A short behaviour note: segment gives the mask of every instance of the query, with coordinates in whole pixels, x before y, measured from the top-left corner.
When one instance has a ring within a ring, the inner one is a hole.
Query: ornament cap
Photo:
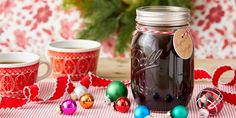
[[[155,118],[151,115],[149,115],[144,118]]]
[[[115,107],[115,106],[114,102],[111,102],[110,105],[113,109],[115,111],[117,111]]]
[[[167,114],[167,118],[171,118],[171,111],[168,111]]]
[[[76,101],[78,100],[78,98],[73,91],[70,95],[70,98]]]
[[[107,96],[105,96],[104,101],[106,105],[111,105],[111,101],[109,97]]]
[[[207,118],[209,115],[209,111],[206,109],[200,109],[199,112],[200,118]]]
[[[56,111],[60,114],[62,114],[61,105],[58,107],[57,107]]]

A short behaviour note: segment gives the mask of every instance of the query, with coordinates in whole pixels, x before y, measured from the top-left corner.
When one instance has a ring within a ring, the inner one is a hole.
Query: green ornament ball
[[[172,118],[187,118],[188,114],[188,111],[186,107],[182,105],[178,105],[176,106],[171,110],[171,114]]]
[[[128,93],[127,87],[120,81],[115,81],[111,82],[108,86],[106,90],[106,98],[107,96],[110,100],[112,102],[116,101],[119,97],[127,97]]]

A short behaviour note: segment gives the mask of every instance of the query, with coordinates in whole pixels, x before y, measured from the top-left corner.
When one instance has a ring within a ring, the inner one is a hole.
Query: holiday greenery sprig
[[[89,39],[101,41],[105,39],[112,34],[117,34],[117,38],[115,50],[119,53],[123,53],[127,48],[132,38],[132,33],[135,29],[135,19],[136,15],[135,11],[138,7],[142,6],[157,5],[168,5],[186,7],[192,9],[193,9],[192,1],[190,0],[64,0],[63,2],[63,6],[66,10],[71,8],[74,7],[79,8],[77,9],[81,11],[81,15],[84,19],[84,22],[86,26],[86,27],[79,32],[78,33],[78,38]]]

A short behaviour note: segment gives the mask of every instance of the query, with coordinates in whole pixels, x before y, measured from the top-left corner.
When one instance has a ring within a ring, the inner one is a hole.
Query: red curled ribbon
[[[194,75],[194,79],[197,80],[211,80],[213,85],[218,88],[221,92],[223,96],[223,99],[224,101],[234,105],[236,105],[236,93],[232,93],[232,91],[227,91],[223,90],[218,87],[220,85],[227,86],[231,86],[236,87],[236,86],[234,86],[236,83],[236,69],[235,71],[232,67],[228,66],[220,66],[220,67],[216,69],[212,77],[206,70],[200,69],[196,69]],[[219,80],[222,74],[228,71],[234,71],[234,76],[232,80],[227,83],[222,83],[224,84],[220,83],[219,85]]]
[[[9,109],[16,108],[20,108],[30,102],[34,102],[38,103],[39,102],[43,102],[51,100],[55,100],[61,98],[66,92],[69,93],[73,92],[73,91],[75,87],[68,77],[60,77],[56,78],[56,86],[55,91],[52,92],[50,97],[47,99],[43,99],[39,97],[39,93],[44,91],[40,91],[40,86],[36,83],[30,86],[26,86],[23,90],[23,91],[25,98],[17,98],[6,96],[0,96],[0,108],[2,109],[11,108]],[[234,71],[234,78],[229,82],[222,85],[227,86],[234,86],[236,83],[236,70],[235,70],[229,66],[222,66],[218,68],[217,68],[212,77],[206,70],[202,69],[196,69],[194,75],[194,79],[197,80],[211,80],[213,85],[217,88],[219,84],[219,80],[222,74],[228,71]],[[98,87],[107,87],[107,86],[112,80],[107,79],[99,77],[91,73],[88,73],[79,83],[87,88],[91,86]],[[236,105],[236,94],[234,93],[227,92],[220,89],[219,89],[222,93],[224,97],[224,101],[230,103],[234,105]],[[126,80],[122,82],[127,85],[130,84],[130,80]]]
[[[34,102],[38,103],[39,102],[43,102],[51,100],[56,100],[62,97],[66,92],[69,93],[73,92],[73,91],[75,87],[72,82],[71,82],[69,77],[60,77],[56,78],[56,86],[54,91],[52,92],[50,97],[46,99],[40,98],[39,95],[40,92],[44,93],[44,91],[40,91],[40,86],[36,83],[30,86],[26,86],[23,90],[24,98],[18,98],[7,96],[0,96],[0,109],[4,109],[8,108],[12,109],[13,108],[20,108],[30,102]],[[97,76],[91,73],[88,73],[79,83],[87,88],[91,87],[89,86],[100,87],[105,87],[113,80],[110,80],[103,78]],[[123,83],[127,85],[130,84],[130,81],[123,81]]]

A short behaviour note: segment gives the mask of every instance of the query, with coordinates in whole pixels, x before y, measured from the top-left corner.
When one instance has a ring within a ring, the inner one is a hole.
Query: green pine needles
[[[193,9],[192,1],[190,0],[64,0],[63,2],[63,6],[66,10],[67,9],[75,7],[81,11],[81,17],[84,18],[84,22],[86,26],[86,27],[79,32],[78,33],[78,38],[87,39],[97,40],[100,41],[104,40],[109,36],[112,34],[117,34],[117,38],[115,50],[119,53],[123,53],[127,48],[132,38],[132,34],[135,29],[136,22],[135,21],[136,13],[136,9],[141,6],[160,5],[168,5],[186,7],[192,9]]]

